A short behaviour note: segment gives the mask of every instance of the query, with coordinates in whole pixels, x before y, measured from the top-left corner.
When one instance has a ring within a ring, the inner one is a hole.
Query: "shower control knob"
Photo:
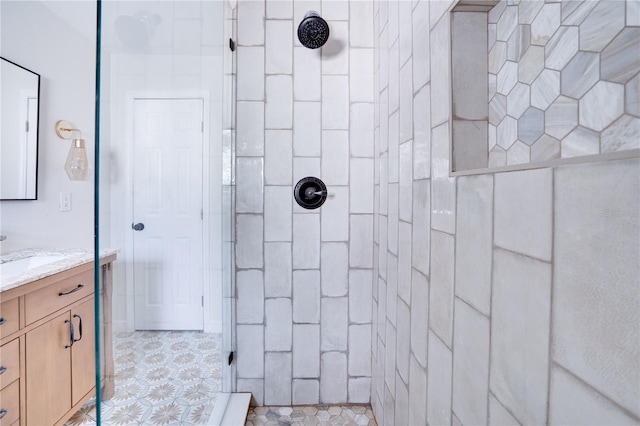
[[[144,224],[142,223],[138,223],[136,224],[132,224],[132,229],[136,231],[142,231],[144,228]]]
[[[325,201],[328,195],[326,186],[319,178],[313,177],[305,177],[297,183],[294,189],[294,197],[297,203],[302,207],[306,209],[315,209],[320,207]]]

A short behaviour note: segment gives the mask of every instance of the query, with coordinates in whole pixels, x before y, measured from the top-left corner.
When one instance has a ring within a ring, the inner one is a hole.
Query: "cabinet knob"
[[[138,223],[136,224],[132,224],[132,229],[136,231],[142,231],[144,228],[144,224],[142,223]]]

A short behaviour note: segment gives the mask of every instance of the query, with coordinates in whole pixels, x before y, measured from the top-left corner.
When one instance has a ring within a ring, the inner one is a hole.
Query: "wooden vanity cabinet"
[[[7,413],[0,420],[0,426],[27,425],[47,426],[62,425],[95,393],[95,302],[93,278],[93,263],[88,263],[52,276],[0,293],[0,317],[5,314],[5,304],[15,300],[20,327],[7,335],[0,324],[0,371],[5,366],[7,370],[0,374],[0,410],[5,409]],[[110,279],[110,261],[115,260],[113,256],[104,260],[101,287],[101,292],[106,287],[110,288],[111,282],[105,282],[104,278]],[[7,304],[11,308],[6,311],[12,313],[14,304]],[[102,336],[110,348],[110,336],[106,339]],[[112,360],[108,357],[104,362],[111,364]],[[9,404],[13,404],[12,408],[5,408]]]

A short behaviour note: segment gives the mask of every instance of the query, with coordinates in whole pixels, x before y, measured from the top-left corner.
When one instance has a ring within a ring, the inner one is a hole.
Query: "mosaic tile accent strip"
[[[114,354],[116,389],[113,399],[103,401],[101,425],[166,425],[170,424],[191,425],[204,424],[209,418],[221,387],[222,377],[222,359],[221,355],[222,335],[197,332],[138,331],[133,333],[114,333]],[[96,410],[95,401],[91,400],[67,422],[65,426],[96,425]]]
[[[625,25],[625,15],[628,2],[608,0],[554,3],[538,1],[516,2],[502,0],[489,12],[488,75],[490,87],[496,86],[489,94],[490,125],[488,131],[489,167],[518,164],[640,148],[640,117],[637,106],[637,94],[628,88],[635,85],[640,71],[640,28]],[[586,138],[576,137],[579,133],[590,136]],[[504,111],[505,96],[507,100],[506,115]]]
[[[303,406],[281,407],[269,406],[251,407],[247,416],[246,426],[263,425],[289,425],[293,424],[304,425],[333,425],[356,426],[377,426],[372,409],[369,405],[317,405],[313,406]]]

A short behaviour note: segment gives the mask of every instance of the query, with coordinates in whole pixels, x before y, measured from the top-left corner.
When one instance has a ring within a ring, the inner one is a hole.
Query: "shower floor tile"
[[[132,333],[115,333],[113,337],[116,391],[112,399],[103,401],[101,425],[191,425],[204,424],[210,416],[221,388],[222,366],[221,350],[222,342],[222,335],[197,332],[149,331],[139,331]],[[90,401],[67,422],[65,426],[96,425],[96,412],[95,401]]]
[[[247,415],[247,420],[245,426],[264,425],[272,426],[293,424],[304,425],[330,425],[359,426],[377,426],[371,407],[368,405],[317,405],[313,406],[303,406],[281,407],[270,406],[256,407],[251,407]]]

